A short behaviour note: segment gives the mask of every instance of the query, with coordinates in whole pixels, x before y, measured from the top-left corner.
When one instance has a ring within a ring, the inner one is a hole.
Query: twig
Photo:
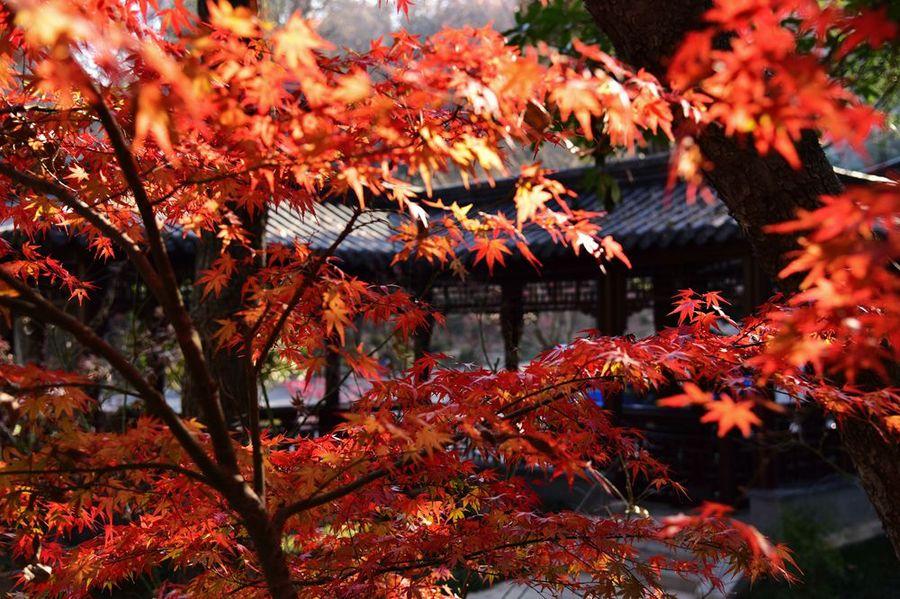
[[[322,266],[334,253],[338,247],[350,233],[356,221],[362,213],[361,209],[356,209],[342,231],[324,253],[319,254],[307,274],[304,274],[302,279],[296,287],[287,304],[277,320],[275,326],[268,336],[263,346],[254,369],[256,375],[260,372],[272,348],[275,344],[289,316],[299,303],[305,293],[309,288]],[[258,330],[262,318],[252,329]]]

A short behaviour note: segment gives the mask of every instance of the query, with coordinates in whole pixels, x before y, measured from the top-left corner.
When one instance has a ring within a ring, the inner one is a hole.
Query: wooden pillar
[[[778,482],[777,478],[778,462],[786,458],[790,461],[793,457],[790,452],[777,449],[779,435],[778,428],[778,418],[782,415],[777,415],[766,409],[761,415],[763,422],[760,430],[756,432],[753,438],[755,445],[755,470],[752,474],[755,478],[756,486],[765,489],[775,488]]]
[[[771,282],[764,272],[763,272],[754,256],[747,254],[743,260],[743,267],[744,291],[743,306],[746,315],[752,313],[760,304],[768,299],[772,294],[772,287]]]
[[[434,328],[434,320],[429,313],[423,327],[415,331],[412,337],[413,349],[413,359],[418,360],[430,351],[430,346]],[[427,271],[414,271],[412,278],[412,291],[415,297],[420,301],[428,305],[433,304],[433,295],[431,287],[433,280],[433,275]],[[427,233],[420,221],[418,225],[423,235]],[[429,372],[422,372],[422,379],[428,378]]]
[[[430,351],[430,344],[434,328],[434,319],[428,314],[424,326],[416,331],[413,335],[413,341],[414,359],[418,360]],[[429,293],[427,300],[430,304],[431,298]]]
[[[340,409],[340,390],[342,379],[340,354],[336,349],[329,347],[326,351],[326,359],[324,376],[325,380],[325,387],[323,395],[322,404],[318,410],[320,435],[324,435],[330,432],[341,420],[339,413]]]
[[[519,350],[524,320],[524,309],[523,298],[524,284],[517,281],[511,281],[501,284],[500,326],[504,344],[505,356],[505,369],[510,370],[517,370],[519,365]]]
[[[736,466],[736,454],[737,448],[735,439],[733,434],[729,434],[722,437],[717,438],[718,467],[717,480],[717,500],[722,503],[733,505],[737,498],[737,483],[735,470]]]
[[[597,329],[605,335],[616,336],[621,335],[625,332],[627,323],[627,312],[626,281],[625,274],[620,268],[610,265],[607,270],[598,280]]]
[[[654,328],[658,331],[668,326],[675,326],[678,322],[678,317],[669,314],[673,311],[674,294],[678,291],[678,282],[674,274],[669,270],[661,270],[653,273],[652,278],[653,292],[653,306]]]
[[[416,361],[425,356],[430,350],[430,344],[434,327],[434,321],[432,317],[428,316],[426,322],[422,328],[416,331],[413,335],[413,358]],[[416,374],[417,381],[426,381],[430,376],[430,368],[425,368]]]
[[[753,438],[755,445],[755,462],[753,475],[756,485],[761,488],[770,489],[775,488],[779,457],[791,455],[774,447],[777,442],[778,434],[778,421],[781,416],[769,410],[762,410],[760,414],[763,424]],[[770,298],[773,292],[771,279],[760,268],[758,260],[748,251],[743,258],[743,280],[744,284],[743,311],[742,317],[751,314],[763,303]]]
[[[609,265],[606,272],[602,274],[598,280],[598,290],[596,311],[596,327],[603,335],[616,336],[624,334],[627,326],[627,306],[625,273],[616,266]],[[608,394],[603,395],[603,406],[611,415],[614,423],[621,423],[623,412],[623,399],[621,393]]]

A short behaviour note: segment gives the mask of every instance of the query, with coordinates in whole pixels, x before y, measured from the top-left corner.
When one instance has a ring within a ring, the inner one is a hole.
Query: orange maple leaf
[[[712,401],[713,397],[711,393],[705,392],[692,382],[687,382],[682,385],[685,393],[661,399],[656,403],[663,407],[673,407],[678,408],[693,405],[699,405],[706,404]]]
[[[324,305],[324,317],[327,333],[330,334],[336,330],[343,346],[345,341],[345,328],[351,324],[349,316],[350,311],[345,302],[338,293],[331,291],[326,293]]]
[[[474,264],[478,264],[481,260],[485,260],[487,264],[489,272],[493,272],[494,263],[505,264],[504,258],[504,254],[511,254],[510,250],[506,245],[504,240],[500,238],[477,238],[474,245],[476,252]]]
[[[762,421],[753,413],[752,408],[755,402],[749,401],[733,401],[728,395],[722,394],[718,401],[710,402],[706,404],[707,413],[701,418],[701,422],[707,423],[712,422],[718,422],[718,436],[724,436],[733,428],[738,428],[745,438],[750,436],[751,427],[761,425]]]

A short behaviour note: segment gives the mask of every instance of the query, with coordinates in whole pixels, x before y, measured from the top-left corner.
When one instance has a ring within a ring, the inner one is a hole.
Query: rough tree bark
[[[786,220],[799,208],[816,207],[820,195],[840,192],[841,185],[819,144],[816,134],[808,131],[796,146],[804,167],[796,171],[778,156],[761,157],[751,148],[725,136],[721,130],[709,129],[698,140],[701,150],[715,166],[706,175],[747,236],[762,269],[774,276],[784,262],[784,253],[796,247],[796,238],[768,235],[764,230],[766,225]],[[634,66],[645,68],[662,80],[665,76],[666,62],[686,34],[700,25],[703,13],[710,4],[709,0],[584,0],[587,8],[600,28],[612,42],[618,56]],[[900,444],[887,442],[870,423],[846,419],[841,430],[844,446],[854,463],[862,484],[878,513],[896,554],[900,557],[900,465]]]
[[[791,219],[798,207],[809,208],[817,207],[819,195],[839,193],[841,185],[819,144],[816,134],[809,131],[797,146],[804,168],[796,170],[777,154],[761,158],[751,146],[739,143],[717,129],[709,129],[697,140],[704,154],[715,166],[705,174],[743,230],[753,247],[762,268],[771,274],[778,273],[785,252],[795,247],[795,240],[785,236],[766,235],[763,230],[766,225]],[[632,65],[644,68],[665,81],[667,59],[678,47],[685,34],[700,25],[703,12],[711,3],[707,0],[584,0],[587,8],[600,28],[610,40],[619,56]]]

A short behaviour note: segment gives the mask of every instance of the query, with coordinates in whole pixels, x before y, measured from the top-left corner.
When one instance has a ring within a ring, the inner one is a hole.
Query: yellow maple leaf
[[[295,69],[302,65],[308,68],[314,68],[316,61],[314,50],[326,50],[333,47],[317,34],[307,21],[295,13],[281,30],[273,36],[275,43],[275,56],[291,69]]]
[[[82,182],[89,179],[89,175],[83,167],[79,165],[74,165],[70,167],[70,173],[64,177],[67,179],[72,179],[77,181]]]
[[[346,304],[340,295],[334,291],[329,291],[325,293],[324,304],[324,319],[326,326],[326,331],[329,335],[336,330],[343,346],[345,341],[345,330],[351,323],[349,316],[349,310]]]

